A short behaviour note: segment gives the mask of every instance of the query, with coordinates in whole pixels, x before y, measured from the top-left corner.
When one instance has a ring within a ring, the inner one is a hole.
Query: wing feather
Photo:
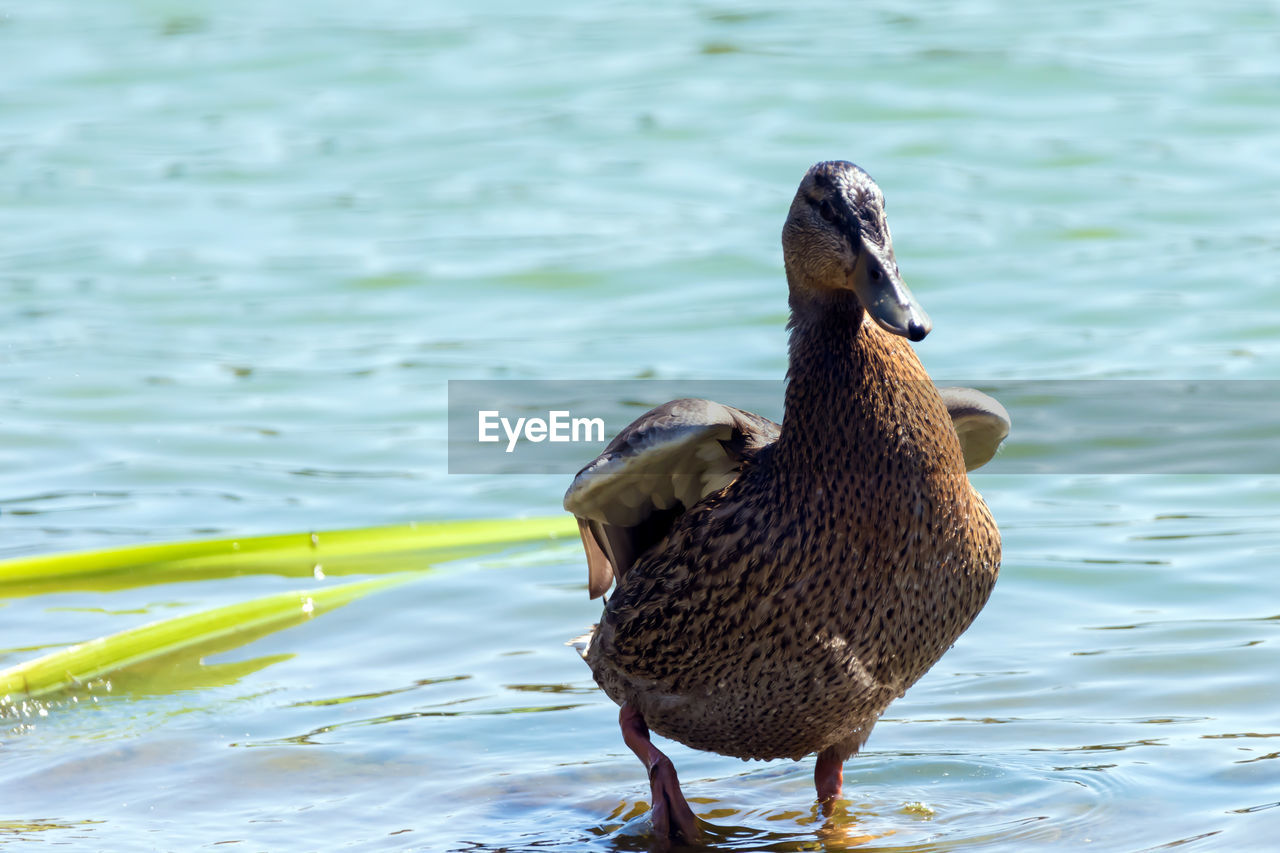
[[[620,579],[637,559],[666,536],[679,514],[733,482],[756,453],[776,440],[780,427],[763,417],[707,400],[681,398],[650,410],[618,434],[602,453],[578,473],[565,496],[564,507],[577,517],[589,565],[589,588],[592,598],[604,594],[612,580]]]
[[[1011,421],[1007,410],[994,398],[975,389],[962,387],[943,387],[938,389],[950,415],[961,444],[966,470],[971,471],[984,465],[993,458],[1002,441],[1008,436],[1011,426]]]

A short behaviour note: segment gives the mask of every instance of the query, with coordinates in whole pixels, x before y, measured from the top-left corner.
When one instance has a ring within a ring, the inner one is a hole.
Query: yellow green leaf
[[[578,530],[571,516],[548,518],[452,521],[323,532],[220,539],[144,545],[105,550],[46,555],[0,561],[0,598],[76,590],[108,591],[160,583],[213,579],[248,574],[275,574],[292,577],[333,576],[351,574],[381,574],[422,569],[444,561],[498,551],[507,546],[574,536]]]
[[[161,620],[71,646],[0,671],[0,708],[106,677],[110,674],[167,655],[198,649],[207,653],[214,645],[218,651],[234,648],[272,632],[291,627],[375,591],[420,577],[423,573],[403,573],[395,576],[278,594]],[[257,663],[258,668],[281,658],[277,657]]]

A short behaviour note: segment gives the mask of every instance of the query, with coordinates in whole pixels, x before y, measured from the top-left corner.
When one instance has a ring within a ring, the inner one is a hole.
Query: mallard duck
[[[815,786],[820,803],[841,796],[844,762],[860,749],[883,711],[938,660],[979,613],[996,581],[1001,552],[998,528],[965,472],[989,460],[1010,426],[1001,405],[975,390],[935,388],[908,342],[923,340],[931,321],[903,283],[894,254],[881,190],[866,172],[852,163],[832,160],[807,170],[781,233],[790,304],[790,363],[782,424],[708,400],[678,399],[651,410],[622,431],[572,482],[563,505],[578,518],[593,599],[617,584],[581,651],[600,687],[619,705],[623,739],[649,770],[653,830],[660,839],[694,841],[699,829],[670,760],[650,741],[650,730],[695,748],[747,759],[799,758],[816,753]]]

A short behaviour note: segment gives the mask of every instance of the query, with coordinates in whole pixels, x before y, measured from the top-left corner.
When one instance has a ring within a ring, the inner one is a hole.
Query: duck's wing
[[[743,468],[763,448],[775,442],[781,429],[772,421],[748,412],[703,399],[679,399],[650,410],[619,433],[600,455],[577,474],[564,498],[564,508],[576,516],[589,568],[590,597],[599,597],[672,528],[675,519],[690,507],[736,480]],[[959,438],[967,471],[974,470],[990,460],[1011,428],[1008,413],[996,399],[971,388],[948,387],[939,389]]]
[[[592,599],[604,594],[615,580],[620,580],[638,558],[665,537],[677,517],[690,507],[736,480],[743,468],[763,448],[775,442],[779,434],[778,424],[754,414],[703,399],[679,399],[650,410],[619,433],[600,455],[577,474],[564,497],[564,508],[577,517],[589,568],[589,589]]]
[[[938,389],[951,418],[960,441],[966,470],[971,471],[987,463],[995,454],[1000,444],[1009,434],[1011,423],[1007,410],[994,398],[975,389],[962,387],[943,387]]]

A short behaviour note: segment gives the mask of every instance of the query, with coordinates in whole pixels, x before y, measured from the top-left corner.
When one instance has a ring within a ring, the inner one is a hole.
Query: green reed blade
[[[570,515],[547,518],[452,521],[299,534],[246,537],[144,545],[105,550],[46,555],[0,561],[0,598],[73,590],[112,590],[160,583],[221,578],[246,574],[276,574],[294,577],[311,577],[319,565],[324,575],[379,574],[421,569],[439,562],[498,551],[508,546],[575,536],[578,530]]]
[[[205,649],[214,644],[220,651],[239,646],[275,631],[294,626],[375,591],[421,577],[423,573],[403,573],[395,576],[278,594],[153,622],[66,648],[0,671],[0,707],[70,688],[155,658],[198,647]]]

